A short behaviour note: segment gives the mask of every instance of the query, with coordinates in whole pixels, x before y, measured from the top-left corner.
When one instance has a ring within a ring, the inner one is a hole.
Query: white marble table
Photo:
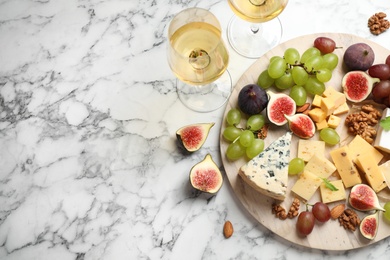
[[[175,79],[166,62],[166,27],[174,14],[187,7],[197,6],[209,9],[217,16],[225,29],[232,14],[225,0],[198,1],[137,0],[103,0],[99,1],[75,0],[40,1],[0,0],[0,259],[251,259],[388,259],[390,251],[389,238],[364,248],[343,252],[328,252],[299,247],[271,233],[251,217],[240,204],[227,181],[216,196],[195,193],[188,183],[188,171],[209,152],[222,168],[219,150],[219,132],[224,108],[208,113],[196,113],[186,109],[178,99],[175,90]],[[370,0],[291,0],[280,17],[284,30],[282,42],[305,34],[325,32],[345,32],[365,37],[390,49],[390,31],[378,36],[371,35],[366,26],[367,18],[380,10],[390,15],[390,2]],[[176,147],[175,131],[181,126],[201,121],[216,123],[202,149],[190,156],[183,156]],[[231,62],[229,69],[234,83],[254,61],[240,56],[230,49]],[[229,240],[222,236],[222,225],[227,218],[233,223],[236,232]]]

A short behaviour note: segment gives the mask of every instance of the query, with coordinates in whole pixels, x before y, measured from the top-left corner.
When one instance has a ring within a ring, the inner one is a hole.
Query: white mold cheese
[[[256,190],[265,195],[278,200],[284,200],[286,195],[288,182],[288,167],[290,159],[290,149],[292,133],[288,132],[280,137],[268,146],[264,151],[241,167],[239,173],[243,180]]]

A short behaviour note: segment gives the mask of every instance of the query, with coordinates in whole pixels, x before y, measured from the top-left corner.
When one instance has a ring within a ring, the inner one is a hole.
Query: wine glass
[[[180,99],[187,107],[195,111],[202,112],[208,112],[219,108],[226,102],[230,95],[232,87],[231,78],[227,70],[229,59],[228,51],[222,39],[220,23],[214,15],[208,10],[194,7],[182,11],[175,15],[170,24],[168,30],[168,39],[169,41],[167,53],[169,66],[177,78],[177,92]]]
[[[229,5],[236,15],[230,20],[227,30],[228,40],[234,50],[243,56],[250,58],[257,58],[278,44],[282,35],[282,27],[280,21],[277,17],[284,9],[286,7],[288,0],[228,0]]]

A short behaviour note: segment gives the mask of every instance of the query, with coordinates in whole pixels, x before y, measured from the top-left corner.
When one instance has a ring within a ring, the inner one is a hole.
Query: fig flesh
[[[345,74],[342,80],[342,87],[345,95],[348,100],[352,102],[360,102],[366,99],[370,94],[373,88],[374,84],[380,81],[378,78],[373,78],[366,73],[361,71],[352,71]]]
[[[374,239],[376,235],[378,230],[379,221],[378,215],[378,211],[373,214],[365,217],[364,217],[360,224],[359,229],[361,234],[366,238],[370,240]]]
[[[385,211],[379,203],[378,197],[377,196],[374,190],[369,186],[365,184],[358,184],[354,186],[353,186],[350,192],[348,201],[349,201],[350,206],[357,210],[362,211],[367,211],[376,210]]]
[[[314,122],[312,120],[308,115],[304,114],[294,114],[296,115],[289,116],[285,115],[285,116],[288,121],[289,127],[292,132],[297,136],[303,139],[308,139],[314,136],[316,130]]]
[[[288,121],[286,117],[294,115],[296,112],[296,104],[294,100],[289,96],[287,94],[281,93],[274,93],[268,90],[269,100],[267,107],[267,115],[270,122],[276,125],[280,126],[286,124]]]
[[[204,159],[192,167],[190,174],[190,182],[192,186],[196,189],[200,191],[214,194],[214,193],[218,192],[221,187],[223,183],[223,178],[221,173],[218,167],[212,158],[210,154],[207,154]]]
[[[194,152],[198,150],[202,147],[206,140],[211,128],[214,126],[214,123],[200,123],[196,124],[193,124],[182,127],[176,131],[176,136],[179,143],[187,152]]]
[[[238,105],[241,111],[246,114],[251,115],[258,114],[262,112],[266,107],[268,103],[268,96],[264,89],[255,84],[248,84],[241,89],[238,96]]]
[[[375,59],[375,55],[373,50],[372,49],[368,44],[364,43],[357,43],[348,47],[345,52],[343,58],[344,63],[349,70],[350,71],[358,70],[361,71],[365,71],[369,69],[373,64]]]

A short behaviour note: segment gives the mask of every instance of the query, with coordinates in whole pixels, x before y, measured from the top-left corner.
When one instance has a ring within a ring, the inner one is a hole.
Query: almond
[[[233,226],[231,222],[230,221],[226,221],[223,228],[223,233],[226,239],[227,238],[228,238],[232,236],[234,229],[233,231]]]
[[[310,105],[310,103],[306,103],[301,106],[298,106],[296,110],[297,113],[302,113],[309,109]]]
[[[336,219],[344,212],[345,208],[345,204],[339,204],[335,206],[331,209],[330,213],[331,215],[331,217],[332,219]]]

